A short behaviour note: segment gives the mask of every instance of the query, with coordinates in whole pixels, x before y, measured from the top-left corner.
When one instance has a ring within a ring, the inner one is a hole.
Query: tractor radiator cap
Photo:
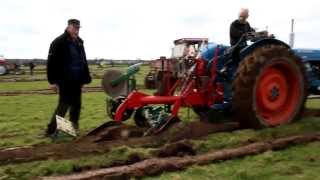
[[[101,84],[106,94],[107,94],[111,97],[123,96],[127,96],[128,94],[127,85],[127,81],[122,81],[117,84],[118,85],[112,86],[111,83],[112,81],[117,79],[123,75],[122,71],[110,69],[112,70],[107,70],[103,76],[103,78]]]

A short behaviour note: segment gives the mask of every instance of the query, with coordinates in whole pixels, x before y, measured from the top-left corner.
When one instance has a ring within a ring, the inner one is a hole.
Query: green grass
[[[311,99],[307,101],[306,107],[309,108],[320,109],[320,100],[318,99]]]
[[[57,95],[22,95],[20,96],[0,96],[0,119],[0,148],[30,145],[40,143],[50,143],[46,138],[41,138],[44,133],[47,123],[48,123],[57,104]],[[80,124],[81,132],[82,134],[105,122],[107,118],[105,108],[105,103],[106,95],[102,92],[97,93],[85,93],[83,96],[83,103]],[[33,82],[0,82],[0,92],[9,91],[45,89],[49,87],[47,81],[35,81]],[[148,70],[148,66],[143,65],[137,76],[137,83],[141,85],[143,84],[143,80],[144,74],[146,74]],[[88,86],[100,86],[100,79],[94,79],[92,83]],[[97,70],[104,71],[105,69],[100,69],[95,66],[91,66],[92,72],[96,72]],[[123,71],[128,67],[126,66],[122,66],[119,68]],[[152,94],[152,90],[145,91]],[[119,69],[118,65],[117,67],[113,67]],[[106,68],[110,70],[110,67]]]
[[[57,160],[37,161],[33,162],[10,165],[0,166],[0,179],[4,178],[13,179],[34,179],[35,177],[65,174],[81,170],[103,167],[109,166],[116,161],[118,162],[127,160],[130,156],[135,155],[139,155],[140,158],[146,158],[150,157],[150,150],[146,149],[138,148],[133,149],[125,146],[121,146],[113,149],[109,152],[104,154],[98,155],[90,155],[76,159],[66,160]]]
[[[49,83],[46,81],[34,81],[30,82],[0,82],[0,92],[17,91],[35,90],[44,89],[48,89],[49,87]],[[86,86],[100,86],[101,84],[101,80],[97,79],[93,79],[91,83],[88,85]]]
[[[42,137],[44,133],[47,123],[48,123],[57,104],[57,96],[39,95],[33,95],[29,96],[0,96],[0,102],[6,102],[4,103],[0,103],[0,135],[1,139],[0,144],[0,148],[8,147],[29,145],[39,143],[48,143],[48,139]],[[83,105],[80,123],[81,129],[81,133],[84,133],[93,128],[106,121],[105,108],[105,95],[102,91],[98,93],[87,93],[83,95]]]
[[[39,143],[47,142],[47,139],[39,138],[43,133],[48,122],[57,104],[57,96],[39,95],[25,95],[21,96],[0,96],[0,102],[6,102],[4,103],[0,103],[0,139],[1,137],[0,148],[16,146],[21,146]],[[81,133],[84,133],[106,121],[105,102],[106,95],[102,92],[98,93],[85,93],[83,96],[83,106],[80,123],[81,127]],[[179,114],[182,119],[187,122],[195,118],[196,116],[191,109],[183,108]],[[310,100],[307,104],[307,108],[315,108],[319,107],[319,100]],[[29,88],[34,87],[34,82],[24,83],[15,83],[18,84],[22,84]],[[286,132],[291,130],[294,128],[287,128]],[[151,94],[153,91],[146,91]],[[190,115],[187,114],[188,110]]]
[[[254,156],[212,164],[204,166],[193,166],[182,172],[167,173],[154,178],[167,179],[315,179],[318,177],[320,168],[319,160],[320,143],[313,143],[311,144],[292,147],[283,151],[275,152],[270,151],[260,155]],[[11,147],[53,143],[48,139],[43,137],[46,126],[57,104],[57,95],[23,95],[21,96],[0,96],[0,149]],[[155,149],[147,148],[131,148],[123,146],[112,149],[109,153],[98,155],[90,155],[81,158],[69,160],[58,160],[38,161],[26,163],[0,166],[0,179],[32,179],[36,176],[64,174],[70,173],[77,169],[92,167],[98,168],[108,166],[112,161],[125,159],[132,154],[138,154],[142,157],[150,157],[150,152]],[[320,131],[320,118],[307,118],[298,122],[271,129],[265,129],[257,131],[253,130],[241,130],[230,133],[219,133],[213,134],[198,140],[190,140],[198,154],[205,153],[212,150],[216,150],[224,148],[236,147],[251,141],[256,141],[296,134],[309,132]],[[85,93],[83,96],[83,106],[80,123],[80,133],[83,134],[103,123],[108,119],[105,112],[105,101],[106,95],[102,92],[97,93]],[[38,81],[36,82],[28,82],[0,83],[0,91],[45,89],[49,84],[45,81]],[[186,123],[197,117],[191,109],[183,108],[179,114],[182,120]],[[136,76],[139,85],[143,84],[144,76],[148,71],[148,66],[142,66],[141,70]],[[309,100],[307,104],[307,108],[320,108],[320,100]],[[93,73],[102,74],[104,70],[94,66],[90,67]],[[90,86],[100,86],[100,80],[96,78]],[[142,91],[152,94],[154,90],[146,90],[142,89]],[[119,69],[124,70],[128,66],[123,66]],[[130,119],[128,123],[134,123]]]
[[[313,180],[319,178],[320,166],[320,158],[319,154],[320,146],[320,142],[317,142],[306,145],[299,145],[280,151],[269,151],[259,155],[254,156],[250,156],[240,159],[229,160],[203,166],[192,166],[183,171],[177,172],[165,173],[159,176],[146,178],[144,179],[178,180],[208,180],[215,179],[220,180],[224,179],[237,180],[262,180],[266,179],[281,180],[294,179]]]
[[[246,144],[250,141],[261,141],[276,138],[305,133],[310,132],[320,132],[320,118],[316,118],[310,117],[305,119],[298,122],[273,128],[269,128],[260,130],[247,129],[243,130],[239,130],[232,132],[225,132],[213,134],[206,137],[200,140],[192,140],[192,144],[193,143],[198,153],[205,153],[209,151],[214,150],[225,148],[236,147],[242,144]]]
[[[308,170],[310,169],[317,170],[313,165],[319,165],[320,161],[318,154],[320,143],[313,143],[282,151],[276,152],[268,152],[261,155],[212,164],[205,166],[194,166],[182,172],[166,173],[160,176],[160,179],[210,179],[214,177],[214,179],[247,179],[245,178],[253,179],[261,176],[264,178],[270,178],[269,174],[279,169],[271,166],[275,164],[283,169],[285,177],[290,177],[297,174],[290,174],[295,163],[305,173],[302,177],[316,177],[317,173]],[[85,169],[89,167],[96,168],[109,166],[114,161],[124,160],[133,154],[137,154],[143,158],[148,158],[155,149],[151,148],[130,148],[125,146],[121,146],[113,149],[109,152],[99,155],[90,155],[81,158],[69,160],[57,160],[39,161],[19,164],[0,166],[0,177],[9,177],[13,179],[29,179],[38,176],[64,174],[72,173],[77,169]],[[248,141],[248,139],[255,140],[264,140],[282,136],[308,132],[319,131],[320,127],[319,119],[313,118],[309,118],[300,122],[293,124],[270,129],[266,129],[258,131],[250,130],[241,130],[230,133],[216,133],[202,139],[190,141],[194,144],[195,151],[199,154],[214,150],[239,146]],[[307,159],[315,160],[315,162],[305,163],[301,163],[302,159]],[[258,168],[258,172],[250,172],[251,168]],[[290,163],[290,167],[285,165]]]
[[[47,81],[35,81],[33,82],[1,82],[0,85],[0,92],[12,91],[21,90],[31,90],[44,89],[48,88],[49,85]]]

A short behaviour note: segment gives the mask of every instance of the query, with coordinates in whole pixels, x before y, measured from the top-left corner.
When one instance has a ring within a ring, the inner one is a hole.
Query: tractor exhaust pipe
[[[291,32],[289,38],[289,44],[292,49],[294,46],[295,35],[294,32],[294,19],[292,19],[291,22]]]

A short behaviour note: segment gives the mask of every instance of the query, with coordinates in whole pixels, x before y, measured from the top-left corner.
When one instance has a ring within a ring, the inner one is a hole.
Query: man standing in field
[[[50,84],[50,89],[54,90],[54,91],[59,93],[59,100],[58,105],[55,111],[47,128],[46,133],[47,136],[51,136],[55,134],[57,126],[56,121],[56,115],[64,117],[69,108],[70,120],[74,128],[77,130],[79,129],[78,121],[79,121],[81,106],[81,94],[82,88],[84,84],[89,84],[91,81],[88,65],[82,39],[79,37],[80,21],[76,19],[68,19],[68,25],[64,33],[58,37],[52,42],[50,46],[47,64],[47,77]]]

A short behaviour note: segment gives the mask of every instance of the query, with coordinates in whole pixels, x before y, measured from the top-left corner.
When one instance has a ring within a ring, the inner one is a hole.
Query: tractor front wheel
[[[280,46],[265,46],[257,49],[252,53],[243,59],[240,64],[233,83],[233,105],[234,111],[241,125],[248,127],[256,128],[271,127],[291,122],[299,117],[303,109],[307,94],[307,82],[304,67],[302,62],[291,50],[286,47]]]

